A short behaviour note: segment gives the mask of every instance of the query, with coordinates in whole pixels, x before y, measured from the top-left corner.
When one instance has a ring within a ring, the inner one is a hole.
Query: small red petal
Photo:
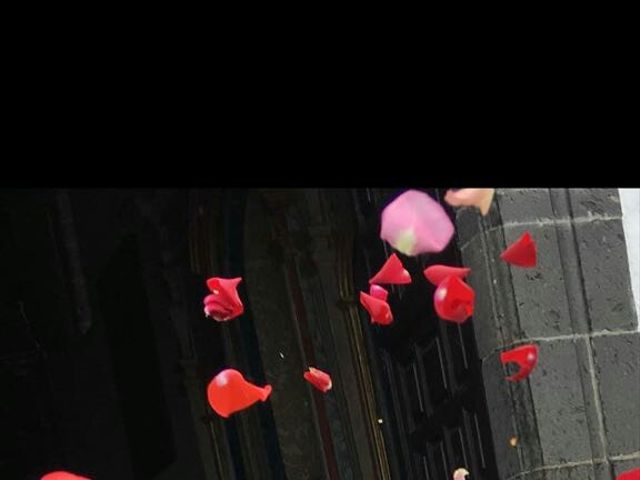
[[[513,362],[519,365],[520,370],[506,379],[510,381],[519,381],[525,378],[530,374],[537,364],[538,360],[538,347],[534,344],[527,344],[501,353],[500,358],[503,365],[505,365],[510,362]]]
[[[371,323],[375,323],[383,325],[388,325],[393,322],[393,316],[389,304],[385,301],[379,299],[369,295],[364,292],[360,292],[360,301],[361,303],[371,316]]]
[[[207,395],[209,403],[213,410],[224,418],[228,418],[233,413],[246,409],[258,401],[265,402],[273,390],[269,384],[264,387],[259,387],[245,380],[242,374],[238,371],[234,369],[226,369],[215,376],[209,384],[207,390]]]
[[[207,280],[207,285],[213,293],[206,296],[204,300],[205,308],[205,315],[213,317],[217,321],[225,321],[230,320],[239,316],[244,312],[244,307],[237,291],[238,284],[242,281],[241,277],[230,279],[226,279],[218,277],[214,277]]]
[[[409,273],[403,266],[401,261],[395,253],[390,256],[382,267],[369,281],[370,284],[408,284],[412,281]]]
[[[43,480],[90,480],[89,478],[77,475],[64,471],[56,471],[46,474],[40,478]]]
[[[379,285],[373,284],[370,287],[369,295],[370,295],[375,298],[385,301],[387,301],[388,297],[388,291]]]
[[[474,307],[475,293],[473,289],[459,278],[455,276],[447,276],[439,285],[434,294],[434,305],[436,312],[441,319],[458,323],[464,323],[473,313]]]
[[[640,468],[635,468],[635,469],[627,471],[622,473],[616,477],[616,480],[640,480]]]
[[[304,372],[303,377],[316,388],[324,393],[325,393],[332,388],[332,380],[330,375],[316,368],[310,367],[308,372]]]
[[[511,245],[501,254],[501,258],[508,263],[522,267],[535,267],[537,263],[537,253],[536,245],[529,232],[525,232],[518,240]]]
[[[470,273],[471,269],[462,267],[455,267],[443,265],[434,265],[425,269],[423,272],[428,281],[434,285],[438,285],[448,276],[455,276],[461,279],[466,277]]]

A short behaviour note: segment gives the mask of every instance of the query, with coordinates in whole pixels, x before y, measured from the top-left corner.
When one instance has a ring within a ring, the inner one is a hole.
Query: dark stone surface
[[[247,218],[245,236],[245,256],[246,289],[250,307],[253,313],[255,327],[267,382],[272,385],[273,391],[269,400],[274,416],[283,461],[288,478],[313,479],[325,470],[319,434],[315,426],[312,392],[301,376],[307,366],[302,355],[287,289],[283,266],[267,253],[270,232],[265,211],[257,200],[251,197],[247,207]]]
[[[592,458],[588,427],[584,404],[584,395],[581,387],[579,366],[575,347],[572,341],[555,341],[539,343],[539,362],[529,379],[539,435],[544,458],[544,464],[550,465],[584,461]]]
[[[594,472],[594,467],[591,465],[577,465],[575,466],[563,466],[546,470],[535,471],[522,475],[517,479],[530,480],[598,480]]]
[[[480,355],[483,359],[483,374],[496,451],[501,468],[500,478],[535,479],[574,479],[613,480],[611,458],[617,474],[638,464],[640,460],[629,460],[627,455],[640,455],[640,343],[636,317],[633,310],[625,241],[620,220],[620,203],[616,189],[511,189],[497,191],[497,206],[487,218],[469,208],[457,213],[458,234],[464,265],[473,268],[469,281],[476,291],[476,310],[472,321]],[[507,373],[498,362],[499,352],[515,342],[523,343],[532,338],[548,338],[539,342],[540,362],[527,381],[512,383],[503,380]],[[508,266],[499,259],[499,254],[525,231],[531,233],[538,246],[538,266],[530,269]],[[628,334],[586,336],[597,332],[631,330]],[[507,445],[511,435],[519,436],[516,450]]]
[[[461,250],[464,265],[471,267],[472,271],[469,277],[469,283],[476,291],[476,303],[473,321],[480,357],[483,358],[496,348],[511,344],[523,338],[512,286],[512,279],[509,265],[500,259],[500,254],[505,248],[504,232],[499,228],[477,237]]]
[[[595,459],[604,459],[606,455],[606,441],[602,432],[602,426],[600,418],[601,406],[598,398],[595,393],[596,389],[593,383],[593,370],[591,366],[593,362],[593,355],[589,338],[583,337],[571,341],[575,348],[577,363],[579,370],[579,379],[582,390],[582,397],[587,424],[589,431],[589,439],[591,446],[591,456]]]
[[[505,227],[504,233],[500,230],[495,230],[474,239],[462,249],[463,264],[473,270],[468,280],[476,292],[476,313],[473,318],[475,332],[480,356],[484,357],[496,348],[511,344],[522,339],[568,335],[574,332],[567,299],[567,286],[564,279],[555,227],[551,226],[527,228],[539,246],[538,266],[534,268],[522,268],[509,265],[498,257],[506,247],[504,235],[508,243],[515,241],[525,230],[524,226]]]
[[[605,221],[595,220],[587,223],[579,223],[575,225],[576,238],[578,243],[585,292],[592,331],[624,329],[634,329],[637,324],[634,311],[625,241],[621,220],[609,220]]]
[[[493,294],[493,280],[488,263],[492,261],[488,258],[481,238],[475,238],[462,252],[463,264],[471,269],[468,281],[475,291],[475,312],[471,320],[476,338],[479,355],[482,359],[487,356],[502,343],[502,338]]]
[[[621,217],[621,207],[618,189],[594,189],[574,188],[569,190],[574,218],[589,218],[595,216],[606,216]]]
[[[627,334],[597,337],[592,340],[596,373],[598,380],[604,420],[605,430],[610,456],[629,454],[640,451],[640,332],[631,332]]]
[[[529,449],[531,443],[537,446],[537,439],[522,438],[516,426],[516,420],[513,414],[514,410],[509,391],[509,386],[504,379],[504,372],[498,354],[493,354],[482,361],[482,372],[485,388],[488,413],[491,420],[491,425],[494,447],[500,478],[505,479],[520,472],[520,459],[523,449]],[[509,440],[515,436],[518,440],[518,447],[512,447]]]
[[[505,225],[514,222],[541,222],[554,220],[555,216],[551,203],[548,189],[500,189],[497,194],[494,201],[497,200],[501,216]]]
[[[456,239],[460,247],[463,247],[477,236],[482,230],[480,215],[477,210],[470,208],[459,208],[456,213]]]
[[[509,265],[513,290],[517,304],[518,319],[523,338],[531,338],[564,335],[573,333],[567,298],[567,290],[564,279],[563,264],[560,253],[556,228],[551,226],[518,226],[504,227],[506,244],[511,246],[526,230],[530,233],[537,246],[537,265],[532,268],[525,268]],[[503,288],[509,289],[509,285]]]
[[[598,459],[594,459],[593,469],[595,477],[595,480],[614,480],[615,478],[613,471],[613,465],[608,461]]]

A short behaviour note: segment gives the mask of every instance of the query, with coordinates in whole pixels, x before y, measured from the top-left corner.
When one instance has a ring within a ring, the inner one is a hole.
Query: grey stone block
[[[613,190],[516,189],[498,191],[490,214],[483,218],[474,209],[461,209],[458,213],[458,232],[464,265],[473,269],[468,281],[476,291],[476,306],[473,323],[479,354],[483,362],[483,376],[500,478],[614,480],[612,467],[604,457],[633,454],[640,451],[640,377],[638,333],[538,342],[541,361],[528,380],[512,383],[505,380],[506,372],[498,361],[499,351],[528,338],[542,338],[626,329],[635,330],[637,325],[633,311],[624,237],[622,230],[618,192]],[[531,233],[538,246],[538,264],[533,270],[510,266],[499,258],[500,253],[526,230]],[[592,359],[595,363],[599,395],[594,391]],[[519,439],[515,449],[508,444],[512,435]]]
[[[526,480],[598,480],[594,474],[594,469],[592,465],[576,465],[574,466],[560,466],[556,468],[552,468],[547,470],[534,471],[526,474],[519,478]]]
[[[615,480],[615,476],[612,473],[612,465],[607,461],[597,459],[599,460],[594,461],[593,472],[594,470],[595,480]]]
[[[566,467],[550,470],[546,472],[545,480],[596,480],[593,465],[579,465],[577,466]]]
[[[591,188],[589,189],[579,188],[569,190],[571,202],[574,218],[589,218],[594,216],[608,216],[621,217],[621,206],[619,197],[619,193],[617,189],[601,189]]]
[[[538,263],[536,267],[530,268],[522,268],[513,265],[509,266],[517,306],[520,328],[524,337],[545,337],[563,335],[574,333],[569,308],[567,296],[567,287],[564,280],[563,264],[558,242],[558,235],[555,225],[547,226],[532,226],[528,227],[518,226],[505,227],[505,240],[508,246],[516,241],[525,231],[529,231],[537,246],[538,256]]]
[[[456,211],[455,229],[458,246],[461,247],[473,240],[481,231],[482,226],[480,218],[480,215],[477,210],[469,208],[461,208]]]
[[[630,454],[640,451],[640,333],[636,332],[626,334],[596,337],[592,341],[596,374],[599,384],[599,388],[609,455],[613,456],[617,455]]]
[[[581,384],[582,388],[585,412],[589,434],[589,438],[591,446],[591,454],[593,459],[603,459],[607,456],[605,441],[603,440],[602,429],[600,418],[601,411],[599,402],[596,396],[596,388],[594,387],[592,366],[592,353],[590,339],[586,338],[577,338],[574,342],[576,353],[577,363],[580,373],[579,380]],[[596,478],[601,478],[596,474]]]
[[[549,189],[501,189],[497,192],[496,197],[499,207],[500,214],[503,224],[506,225],[516,222],[520,223],[527,222],[549,222],[555,220],[555,215],[551,203]]]
[[[474,314],[472,320],[479,356],[483,358],[490,354],[502,341],[499,327],[496,323],[497,315],[493,305],[492,278],[485,256],[485,251],[481,240],[477,238],[466,248],[462,252],[463,265],[472,269],[468,281],[474,290],[476,295],[475,299]]]
[[[590,222],[576,224],[575,229],[583,275],[586,301],[592,329],[594,331],[622,329],[635,331],[637,323],[633,304],[625,242],[621,220],[609,220],[605,221],[595,220]]]
[[[530,387],[526,381],[520,382],[510,382],[505,379],[512,371],[507,372],[506,369],[503,375],[503,382],[507,383],[510,391],[512,410],[515,416],[516,426],[518,434],[518,446],[521,464],[523,470],[527,471],[538,468],[544,465],[543,452],[539,432],[539,427],[535,409],[532,399]]]
[[[469,277],[469,283],[476,291],[476,302],[473,323],[481,359],[499,347],[510,344],[524,337],[518,321],[518,316],[513,293],[511,276],[508,265],[498,257],[505,247],[504,235],[502,229],[497,229],[478,236],[461,251],[465,266],[472,268],[472,272]]]
[[[558,243],[556,227],[550,225],[530,228],[514,226],[498,229],[477,237],[461,250],[464,264],[473,269],[468,281],[476,291],[476,312],[473,320],[480,356],[484,357],[494,349],[527,338],[546,337],[587,332],[585,320],[583,328],[574,328],[569,310],[567,287],[564,278],[567,273],[563,270]],[[539,248],[538,266],[530,269],[511,266],[498,257],[508,244],[516,240],[526,230],[530,231]],[[576,265],[573,276],[578,277]]]
[[[532,399],[534,404],[538,430],[545,465],[549,465],[590,460],[592,456],[589,433],[575,345],[570,341],[552,341],[539,343],[539,364],[529,377]]]

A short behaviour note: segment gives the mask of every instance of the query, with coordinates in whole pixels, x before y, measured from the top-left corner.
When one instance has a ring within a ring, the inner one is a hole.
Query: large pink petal
[[[397,250],[406,255],[413,256],[429,252],[440,252],[447,246],[453,235],[454,231],[453,225],[447,214],[439,203],[423,192],[415,190],[408,190],[399,196],[384,209],[382,213],[380,237]]]

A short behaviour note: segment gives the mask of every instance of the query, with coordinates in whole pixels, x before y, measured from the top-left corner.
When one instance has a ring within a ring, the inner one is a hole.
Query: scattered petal
[[[454,472],[453,476],[453,480],[464,480],[469,473],[465,468],[459,468]]]
[[[635,469],[627,471],[622,473],[616,477],[616,480],[640,480],[640,468],[635,468]]]
[[[518,442],[518,441],[517,437],[513,436],[515,437],[511,437],[509,442],[511,447],[516,447]]]
[[[513,362],[519,365],[520,370],[506,379],[510,381],[520,381],[527,377],[535,367],[538,361],[538,347],[534,344],[527,344],[501,353],[500,358],[503,365],[505,365],[510,362]]]
[[[474,308],[475,293],[473,289],[458,277],[454,276],[447,276],[439,285],[434,294],[434,305],[436,312],[441,319],[458,323],[463,323],[473,314]]]
[[[412,280],[410,274],[403,266],[401,261],[394,252],[387,260],[381,268],[369,281],[370,284],[409,284]]]
[[[388,325],[393,322],[393,316],[389,304],[385,301],[374,297],[363,292],[360,292],[360,301],[361,303],[371,316],[371,323],[376,323],[382,325]]]
[[[226,369],[217,374],[208,385],[207,394],[209,403],[213,410],[224,418],[228,418],[231,414],[247,408],[258,401],[266,401],[271,393],[272,388],[269,384],[264,387],[259,387],[245,380],[242,374],[238,371],[234,369]]]
[[[448,190],[445,196],[445,201],[450,205],[455,207],[460,206],[474,206],[480,209],[482,215],[485,216],[489,211],[495,191],[493,188],[468,188],[470,189]]]
[[[432,265],[423,271],[424,275],[428,281],[434,285],[438,286],[446,277],[451,275],[463,279],[470,273],[471,269],[462,267],[455,267],[443,265]]]
[[[536,267],[537,259],[536,245],[529,232],[525,232],[518,240],[511,245],[501,254],[501,258],[508,263],[522,267]]]
[[[44,475],[41,478],[41,480],[90,480],[89,478],[77,475],[64,471],[55,471]]]
[[[383,301],[387,301],[388,297],[388,291],[379,285],[373,284],[370,287],[369,295],[375,298],[379,299]]]
[[[417,190],[408,190],[399,196],[382,211],[380,238],[386,241],[395,249],[408,256],[413,256],[428,252],[440,252],[447,246],[453,235],[454,228],[449,217],[440,204],[425,193]]]
[[[304,378],[316,388],[324,393],[325,393],[332,388],[332,380],[330,375],[318,369],[309,366],[309,371],[304,373]]]
[[[207,280],[207,285],[212,293],[204,298],[204,311],[206,316],[210,316],[217,321],[227,321],[237,317],[244,312],[244,307],[237,291],[237,285],[242,281],[241,277],[230,279],[226,279],[218,277],[214,277]]]

